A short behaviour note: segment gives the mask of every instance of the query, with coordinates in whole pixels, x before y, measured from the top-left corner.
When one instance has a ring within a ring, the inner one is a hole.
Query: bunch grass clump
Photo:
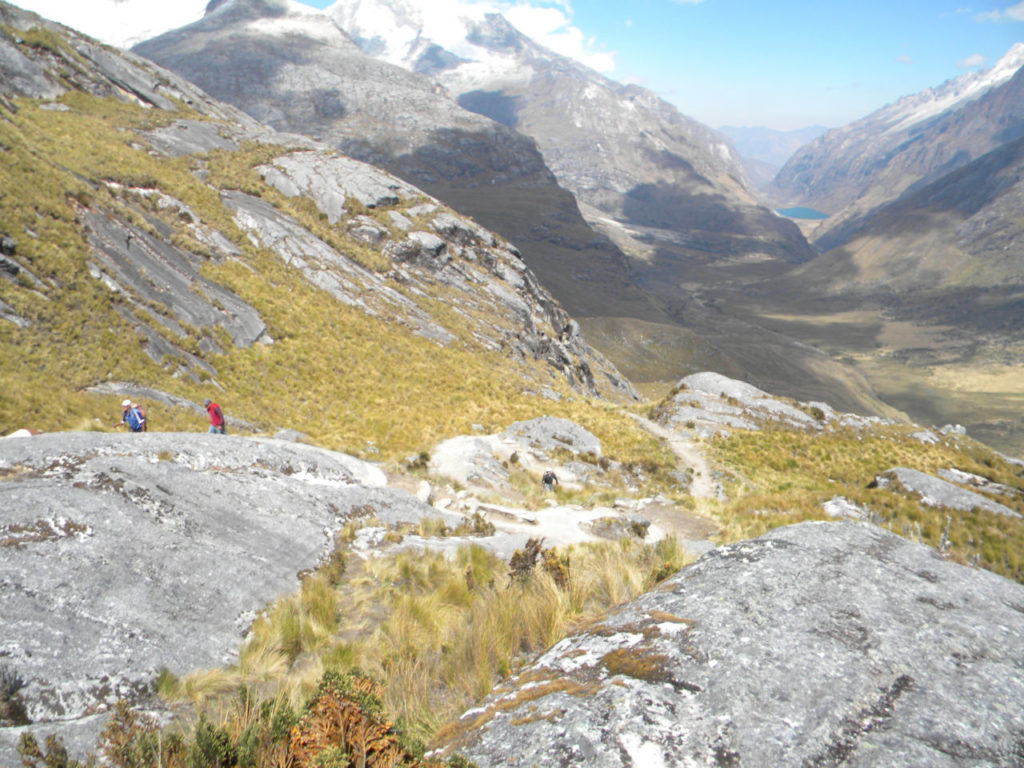
[[[293,708],[311,695],[323,673],[360,670],[379,682],[382,707],[411,738],[428,742],[442,726],[488,693],[493,685],[534,654],[556,642],[574,627],[596,619],[610,608],[644,591],[687,562],[686,553],[674,539],[667,539],[653,546],[634,541],[573,546],[565,550],[545,550],[535,541],[509,565],[478,546],[461,546],[452,558],[426,551],[406,551],[369,560],[347,571],[334,585],[319,572],[307,578],[300,593],[280,599],[254,622],[236,666],[215,673],[195,672],[163,688],[172,699],[192,702],[196,711],[229,723],[241,718],[236,705],[241,690],[261,701],[281,701]],[[210,675],[219,682],[223,674],[234,680],[234,688],[203,687],[191,681]],[[198,688],[207,694],[200,699],[193,695]]]

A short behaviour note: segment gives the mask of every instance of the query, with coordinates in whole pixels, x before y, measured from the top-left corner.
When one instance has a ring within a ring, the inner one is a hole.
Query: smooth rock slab
[[[297,443],[201,433],[156,433],[134,434],[54,433],[0,442],[0,662],[26,683],[20,692],[30,720],[44,735],[67,725],[77,744],[83,741],[75,722],[109,708],[119,697],[144,705],[161,666],[176,674],[231,663],[255,614],[278,596],[297,590],[299,572],[314,567],[333,547],[333,535],[350,517],[372,515],[389,524],[438,516],[438,512],[403,492],[386,488],[381,469],[349,456]],[[16,766],[17,729],[0,728],[0,766]]]
[[[454,747],[481,766],[831,766],[1014,766],[1024,764],[1024,587],[997,575],[944,561],[934,550],[861,522],[814,522],[778,529],[754,540],[718,548],[602,622],[556,644],[480,708],[464,715]]]
[[[876,486],[885,488],[902,489],[917,496],[923,504],[933,507],[967,512],[976,508],[1007,517],[1020,518],[1020,513],[981,494],[970,491],[954,484],[920,471],[902,467],[897,467],[888,470],[875,477],[874,482]]]

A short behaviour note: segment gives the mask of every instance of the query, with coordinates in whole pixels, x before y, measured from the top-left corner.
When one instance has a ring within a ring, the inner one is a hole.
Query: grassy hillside
[[[839,496],[867,511],[872,521],[898,534],[943,550],[946,556],[965,564],[976,564],[1017,581],[1024,581],[1024,521],[976,508],[965,513],[927,506],[917,497],[874,486],[875,475],[894,467],[906,467],[934,475],[940,470],[954,468],[1005,486],[1004,493],[988,496],[1019,513],[1024,513],[1024,471],[986,446],[968,439],[948,437],[936,444],[923,443],[910,427],[880,426],[867,431],[849,428],[821,434],[779,429],[756,433],[739,431],[714,443],[715,456],[726,473],[729,500],[723,504],[717,516],[727,538],[740,539],[756,536],[772,528],[809,519],[829,519],[822,504]]]
[[[22,99],[0,113],[0,178],[7,193],[0,199],[0,226],[17,239],[16,261],[25,268],[14,280],[0,280],[0,298],[26,326],[0,320],[0,361],[7,389],[0,406],[0,431],[24,427],[40,429],[101,428],[117,420],[119,398],[85,394],[85,388],[111,379],[154,388],[196,402],[213,395],[230,414],[269,430],[289,427],[309,434],[315,442],[361,455],[396,456],[426,449],[439,438],[480,428],[496,430],[515,420],[549,412],[590,424],[612,450],[649,452],[629,422],[583,402],[542,362],[511,360],[474,341],[475,322],[497,321],[453,312],[442,293],[432,296],[397,287],[461,339],[444,347],[415,335],[402,324],[375,318],[335,300],[239,231],[219,197],[219,189],[241,189],[271,202],[354,260],[373,266],[373,253],[345,236],[341,224],[331,228],[313,206],[284,196],[267,186],[253,169],[282,151],[278,146],[250,146],[242,151],[170,158],[148,151],[140,133],[193,113],[184,105],[176,115],[73,92],[61,98],[59,110]],[[151,231],[158,225],[171,232],[164,237],[205,257],[202,276],[229,289],[257,309],[275,343],[235,349],[219,328],[187,328],[181,337],[147,318],[148,313],[167,314],[167,307],[145,305],[139,298],[112,292],[91,274],[83,214],[87,211],[116,217]],[[233,243],[242,254],[236,259],[214,259],[175,212],[157,211],[122,188],[156,189],[182,202]],[[151,360],[141,349],[144,340],[132,319],[145,323],[183,351],[211,365],[217,375],[181,375],[182,359]],[[193,412],[150,402],[150,422],[158,429],[202,429],[202,420]],[[535,395],[543,386],[564,395],[558,403]],[[223,352],[210,352],[211,341]]]

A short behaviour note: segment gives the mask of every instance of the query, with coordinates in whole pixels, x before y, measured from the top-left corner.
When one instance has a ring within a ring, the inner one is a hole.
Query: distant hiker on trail
[[[559,483],[558,479],[551,469],[545,471],[542,477],[542,482],[545,492],[553,492],[553,486]]]
[[[220,406],[206,398],[204,405],[209,416],[210,423],[209,432],[216,434],[225,434],[225,421]]]
[[[138,405],[127,399],[122,402],[122,416],[121,421],[112,426],[116,427],[127,425],[131,432],[141,432],[146,431],[146,425],[144,413]]]

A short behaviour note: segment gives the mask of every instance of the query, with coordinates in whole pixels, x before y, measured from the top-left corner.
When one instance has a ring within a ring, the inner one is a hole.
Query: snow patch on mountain
[[[466,3],[461,0],[339,0],[326,11],[339,27],[345,30],[365,49],[376,58],[412,70],[416,60],[428,44],[433,43],[462,58],[477,60],[488,55],[485,50],[467,41],[469,30],[493,9],[483,5]]]
[[[464,93],[475,89],[485,83],[489,89],[510,88],[530,82],[535,73],[535,69],[511,56],[496,56],[492,54],[481,54],[480,59],[460,64],[457,68],[444,73],[443,83],[448,89],[456,93]]]
[[[886,132],[903,131],[916,124],[945,112],[957,109],[983,95],[990,90],[1009,80],[1024,64],[1024,43],[1015,43],[1001,59],[991,68],[981,72],[962,75],[946,82],[935,89],[929,89],[903,98],[876,113],[875,119],[888,124]]]

